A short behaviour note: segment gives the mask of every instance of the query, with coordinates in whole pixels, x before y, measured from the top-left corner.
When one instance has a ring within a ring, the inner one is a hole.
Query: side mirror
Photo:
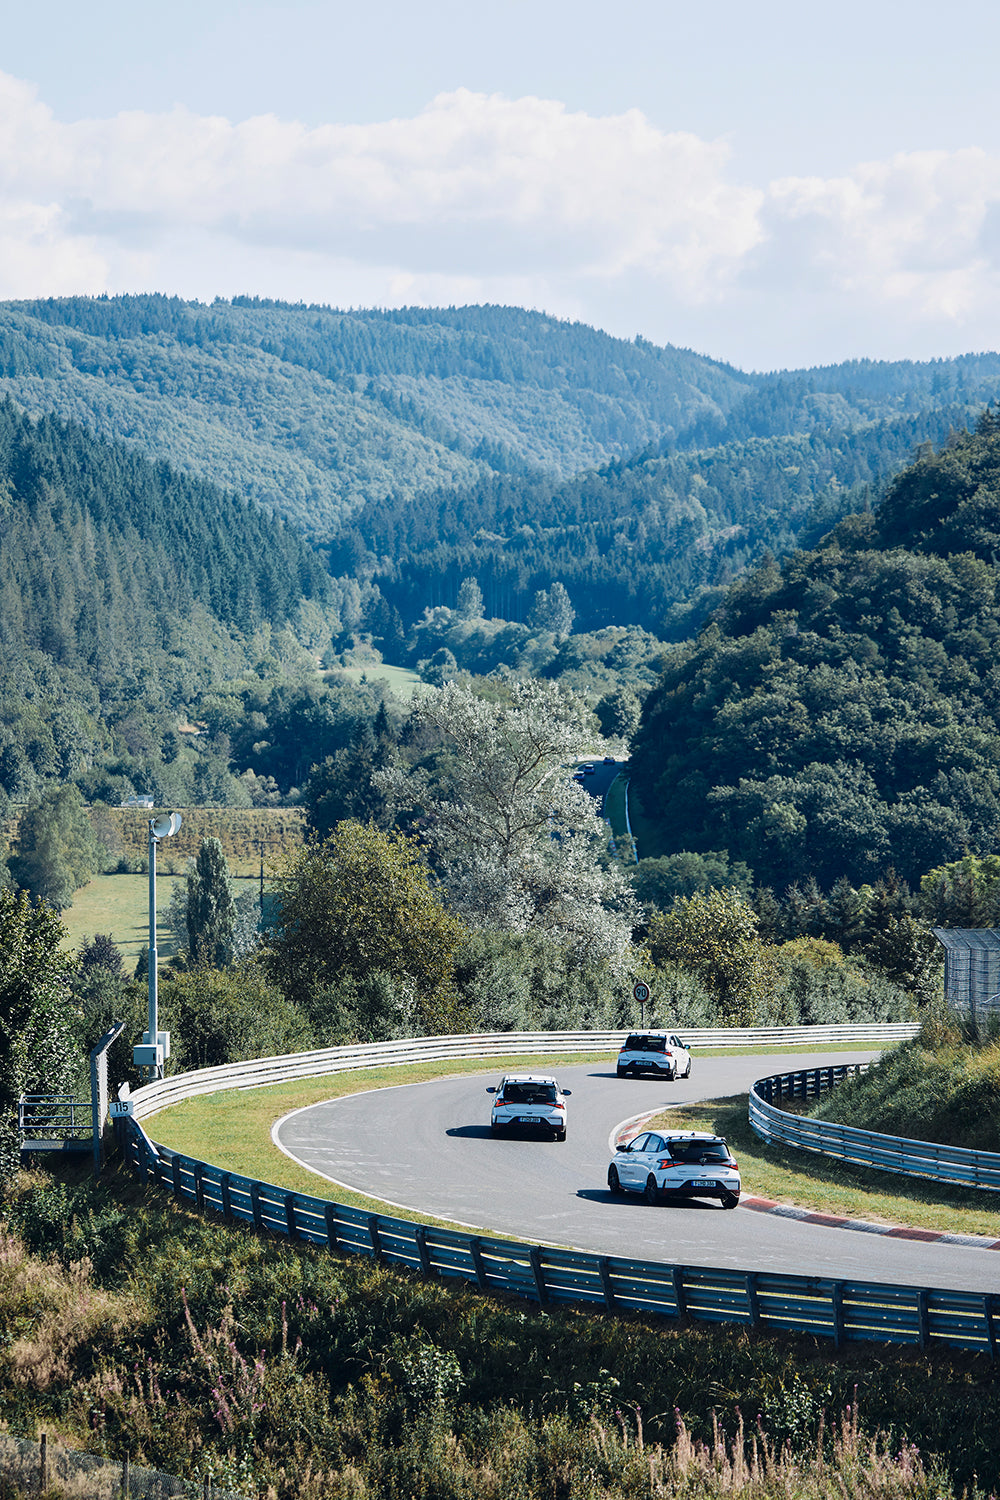
[[[571,1096],[573,1090],[566,1088],[560,1090],[564,1096],[567,1097]]]
[[[485,1089],[487,1093],[493,1094],[497,1092],[496,1086],[489,1086]]]

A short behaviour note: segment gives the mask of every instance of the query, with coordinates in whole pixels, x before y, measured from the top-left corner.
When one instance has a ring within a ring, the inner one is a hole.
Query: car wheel
[[[491,1131],[492,1135],[497,1136],[501,1135],[501,1126],[495,1123],[491,1123]]]
[[[623,1078],[628,1076],[629,1068],[627,1067],[618,1066],[616,1070],[618,1078]]]
[[[611,1193],[615,1195],[623,1194],[623,1190],[615,1165],[610,1165],[608,1172],[608,1186]]]
[[[738,1205],[740,1198],[739,1193],[729,1193],[722,1199],[722,1205],[724,1209],[733,1209]]]
[[[686,1079],[690,1077],[692,1064],[691,1060],[689,1059],[686,1070],[682,1076]]]
[[[555,1141],[564,1142],[568,1136],[565,1128],[562,1129],[555,1132]]]
[[[672,1070],[668,1070],[665,1075],[666,1081],[673,1082],[676,1080],[677,1074],[676,1069]]]
[[[649,1174],[644,1192],[644,1196],[647,1203],[654,1205],[660,1203],[660,1192],[654,1174]]]

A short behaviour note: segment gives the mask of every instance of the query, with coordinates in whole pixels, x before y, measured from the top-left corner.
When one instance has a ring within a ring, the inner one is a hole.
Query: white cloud
[[[751,185],[734,180],[726,144],[657,129],[638,111],[600,118],[572,111],[551,100],[456,92],[438,97],[414,118],[310,128],[266,115],[237,124],[183,110],[62,123],[23,82],[0,73],[0,298],[153,288],[201,298],[240,290],[342,304],[513,300],[627,332],[691,345],[753,365],[811,362],[854,354],[932,354],[1000,343],[1000,157],[979,149],[902,154],[834,178],[804,177]]]

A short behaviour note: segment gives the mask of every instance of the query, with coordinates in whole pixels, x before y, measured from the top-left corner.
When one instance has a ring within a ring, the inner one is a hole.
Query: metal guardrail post
[[[544,1277],[541,1249],[537,1246],[531,1246],[529,1253],[529,1259],[540,1306],[545,1306],[548,1300],[548,1292]]]

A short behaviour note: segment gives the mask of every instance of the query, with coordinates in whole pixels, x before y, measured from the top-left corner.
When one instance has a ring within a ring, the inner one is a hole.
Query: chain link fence
[[[0,1433],[0,1475],[27,1498],[43,1494],[63,1500],[168,1500],[172,1497],[185,1497],[189,1500],[247,1500],[244,1495],[216,1485],[208,1475],[200,1481],[189,1481],[149,1468],[68,1448],[51,1436],[45,1435],[37,1441]]]

